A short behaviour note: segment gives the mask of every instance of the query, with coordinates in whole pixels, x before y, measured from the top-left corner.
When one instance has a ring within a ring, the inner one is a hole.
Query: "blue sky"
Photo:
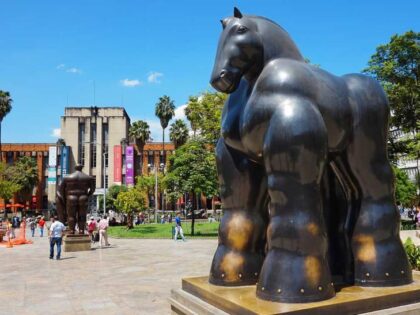
[[[92,106],[94,101],[94,84],[96,106],[124,106],[133,121],[137,119],[147,120],[151,126],[154,140],[162,140],[158,121],[154,116],[154,106],[160,96],[167,94],[174,100],[177,107],[177,117],[182,116],[182,105],[186,103],[190,95],[196,95],[210,87],[208,82],[213,64],[218,38],[221,30],[220,19],[232,15],[234,5],[238,6],[243,13],[266,16],[283,26],[292,36],[304,56],[325,69],[339,75],[351,72],[358,72],[365,67],[376,46],[388,42],[391,35],[411,30],[420,31],[420,1],[378,1],[355,0],[349,1],[245,0],[241,1],[221,0],[155,0],[151,1],[135,0],[108,0],[37,1],[29,0],[12,1],[0,0],[0,36],[2,43],[0,50],[0,89],[9,91],[13,99],[13,110],[4,120],[2,126],[2,142],[55,142],[60,121],[65,106]]]

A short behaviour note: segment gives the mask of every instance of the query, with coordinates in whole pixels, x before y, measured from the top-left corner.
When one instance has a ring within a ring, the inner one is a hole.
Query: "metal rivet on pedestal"
[[[258,157],[261,157],[262,155],[261,151],[259,154],[258,152]]]
[[[263,287],[260,289],[263,291],[266,289]]]
[[[257,276],[258,276],[258,272],[255,272],[254,275]]]
[[[331,282],[331,286],[334,286],[334,284],[335,283]]]
[[[242,274],[241,273],[238,275],[240,279],[241,277],[242,279]]]
[[[318,290],[321,291],[323,290],[322,286],[318,286]]]
[[[300,288],[300,292],[303,293],[306,291],[302,288],[301,290]]]
[[[221,276],[223,279],[225,276],[225,274],[223,272]]]
[[[405,273],[404,270],[401,270],[401,274],[404,274]]]
[[[386,277],[390,276],[389,275],[388,271],[386,274],[385,272]]]
[[[280,292],[283,290],[279,289],[277,291],[278,293],[282,293]]]
[[[370,273],[366,273],[366,276],[369,277],[370,275]]]

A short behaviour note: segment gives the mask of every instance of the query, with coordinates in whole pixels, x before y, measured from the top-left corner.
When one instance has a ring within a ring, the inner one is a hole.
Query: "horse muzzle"
[[[236,90],[237,87],[240,81],[240,77],[239,73],[233,71],[229,71],[225,69],[223,69],[217,74],[212,76],[210,82],[213,87],[220,92],[227,93],[231,93]]]

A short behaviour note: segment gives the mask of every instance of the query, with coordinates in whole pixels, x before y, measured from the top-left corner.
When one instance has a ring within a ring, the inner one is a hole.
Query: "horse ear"
[[[220,21],[222,25],[222,26],[224,30],[227,24],[227,20],[225,19],[221,20]]]
[[[243,17],[242,13],[241,13],[237,7],[234,7],[234,16],[235,18],[239,18],[239,19]]]

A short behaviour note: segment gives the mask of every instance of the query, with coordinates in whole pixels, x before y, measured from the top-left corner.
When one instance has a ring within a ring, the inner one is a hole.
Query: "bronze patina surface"
[[[259,314],[263,315],[284,314],[304,314],[343,315],[356,314],[389,308],[412,303],[420,302],[420,275],[414,275],[414,282],[408,285],[393,287],[369,287],[353,286],[338,288],[335,297],[331,299],[323,301],[307,303],[282,303],[266,301],[256,297],[255,293],[256,289],[255,285],[250,286],[234,287],[218,286],[210,284],[207,277],[202,277],[184,278],[182,284],[183,290],[222,310],[230,314]]]
[[[69,229],[69,234],[75,234],[76,224],[78,228],[79,234],[84,234],[86,226],[86,218],[88,206],[88,200],[95,190],[95,182],[93,177],[86,174],[81,171],[83,167],[82,165],[75,165],[75,172],[74,172],[63,178],[57,189],[56,197],[56,201],[59,219],[63,222],[67,222]]]
[[[219,244],[213,259],[209,280],[213,284],[224,286],[240,286],[258,283],[256,293],[260,299],[292,303],[318,301],[332,298],[335,292],[331,282],[384,287],[408,284],[412,282],[411,268],[399,237],[399,215],[395,204],[393,174],[387,155],[388,122],[390,111],[387,98],[381,86],[372,78],[359,74],[336,76],[306,62],[288,33],[274,22],[263,17],[245,15],[235,8],[233,16],[222,20],[222,29],[211,79],[212,86],[219,91],[230,94],[224,106],[222,117],[221,136],[216,148],[217,166],[224,214],[219,231]]]

